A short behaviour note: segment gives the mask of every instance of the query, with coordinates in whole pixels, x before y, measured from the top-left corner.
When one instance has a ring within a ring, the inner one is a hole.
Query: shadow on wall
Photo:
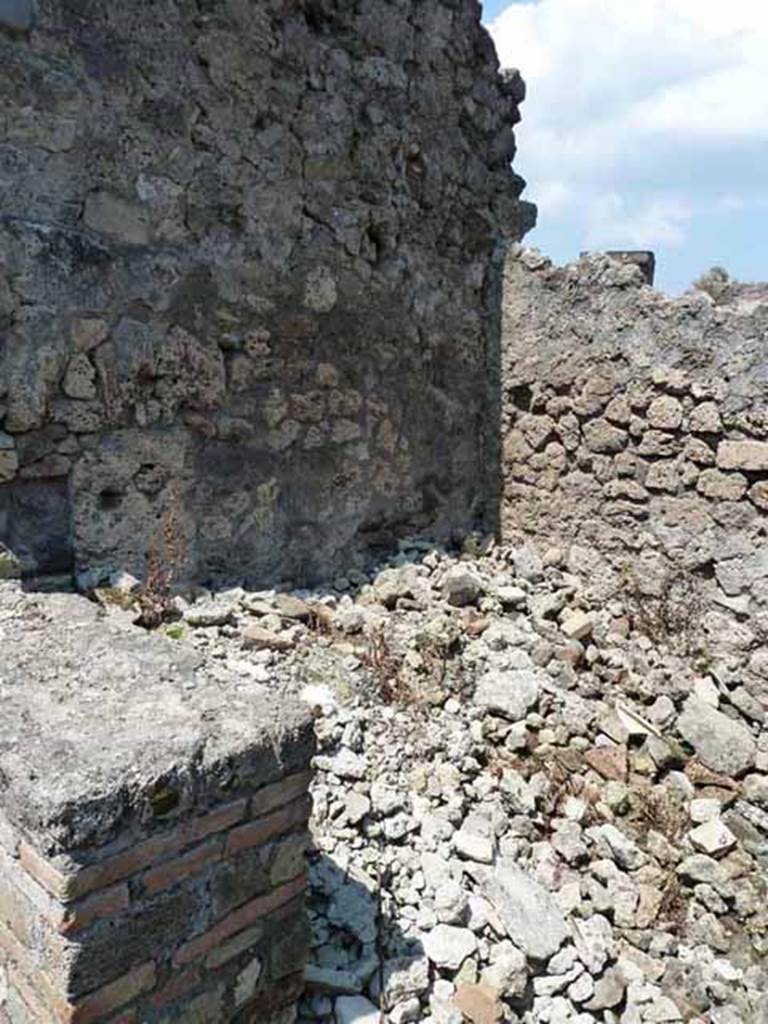
[[[420,446],[419,492],[410,504],[374,495],[354,499],[352,513],[346,517],[335,502],[347,483],[343,469],[323,450],[297,457],[290,451],[267,455],[243,436],[230,443],[205,438],[183,426],[154,429],[125,429],[92,439],[63,476],[45,477],[50,455],[33,464],[40,477],[25,472],[0,486],[0,578],[22,575],[30,589],[70,589],[76,574],[94,584],[126,570],[145,580],[155,572],[163,572],[176,588],[194,580],[217,589],[234,585],[308,585],[349,571],[352,579],[394,552],[403,537],[460,546],[471,531],[499,535],[503,492],[501,440],[502,402],[502,297],[506,244],[498,242],[485,270],[481,303],[484,315],[477,340],[480,348],[475,385],[483,393],[474,408],[453,409],[454,426],[474,458],[462,457],[459,473],[451,436],[434,429],[434,422],[414,405],[409,430],[411,447]],[[37,444],[42,450],[64,433],[47,428],[8,438],[24,460]],[[440,387],[447,392],[459,386],[447,380],[456,370],[436,370]],[[386,471],[395,474],[397,459]],[[446,471],[456,479],[448,484]]]

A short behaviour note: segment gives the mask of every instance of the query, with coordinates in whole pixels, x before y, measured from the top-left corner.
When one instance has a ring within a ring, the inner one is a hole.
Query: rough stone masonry
[[[475,0],[174,0],[92,3],[85,0],[4,0],[0,5],[0,536],[29,573],[50,574],[106,564],[143,574],[147,551],[159,545],[163,518],[173,514],[178,572],[201,579],[312,580],[359,564],[402,534],[463,532],[490,515],[486,478],[498,474],[493,437],[497,402],[501,254],[504,239],[517,238],[532,224],[534,208],[517,200],[523,183],[509,168],[523,85],[518,75],[501,76]]]
[[[657,642],[671,643],[676,653],[697,658],[698,667],[732,689],[732,703],[751,720],[763,723],[768,681],[768,540],[768,296],[764,287],[713,282],[673,300],[648,287],[639,268],[596,254],[559,268],[535,251],[512,251],[506,269],[503,339],[504,528],[509,537],[531,536],[563,548],[569,570],[589,576],[591,595],[605,601],[617,596],[629,597]]]

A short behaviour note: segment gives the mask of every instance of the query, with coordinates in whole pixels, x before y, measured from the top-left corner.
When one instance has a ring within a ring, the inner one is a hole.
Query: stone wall
[[[509,535],[528,536],[559,547],[570,565],[590,576],[593,593],[624,600],[624,611],[639,602],[638,614],[667,613],[696,632],[702,664],[736,689],[736,699],[758,712],[751,695],[766,694],[768,619],[768,307],[764,289],[732,286],[715,300],[702,290],[672,300],[646,286],[639,269],[600,255],[586,256],[573,266],[556,267],[535,252],[516,249],[506,267],[503,337],[504,528]],[[681,654],[688,641],[679,635],[670,639]]]
[[[310,810],[308,765],[313,749],[312,718],[302,707],[264,695],[259,688],[205,662],[197,652],[165,637],[127,630],[101,617],[97,606],[75,596],[28,597],[13,585],[0,583],[0,704],[4,726],[0,738],[0,1021],[22,1024],[283,1024],[302,988],[308,931],[304,910],[306,825]]]
[[[500,257],[504,238],[519,237],[532,222],[533,208],[517,200],[523,183],[509,168],[523,86],[517,74],[501,76],[475,0],[172,0],[96,3],[67,0],[15,0],[0,6],[0,535],[30,573],[53,573],[108,563],[139,574],[170,513],[177,531],[179,572],[205,579],[309,580],[356,565],[403,533],[444,536],[469,529],[489,513],[485,474],[495,458],[486,411],[497,406]]]

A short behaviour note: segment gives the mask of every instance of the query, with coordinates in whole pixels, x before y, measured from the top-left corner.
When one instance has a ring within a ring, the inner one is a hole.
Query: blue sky
[[[757,0],[569,0],[485,0],[483,16],[495,40],[503,67],[519,67],[529,86],[517,132],[518,152],[514,168],[528,180],[527,197],[539,205],[539,226],[525,239],[560,262],[575,258],[581,250],[601,248],[653,248],[658,255],[658,284],[670,292],[681,292],[702,272],[717,263],[742,280],[768,280],[768,1]]]

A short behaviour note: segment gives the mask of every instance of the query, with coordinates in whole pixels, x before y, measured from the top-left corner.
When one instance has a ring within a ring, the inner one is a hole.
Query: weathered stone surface
[[[718,434],[722,429],[722,420],[718,406],[715,402],[709,401],[696,406],[690,414],[688,422],[688,428],[695,433],[709,433]]]
[[[747,479],[740,473],[723,473],[716,469],[706,469],[699,475],[697,483],[697,490],[705,496],[716,500],[739,501],[747,491]]]
[[[730,830],[717,818],[712,818],[691,831],[688,835],[689,840],[696,850],[713,857],[721,856],[730,851],[736,844],[736,838]]]
[[[573,544],[595,563],[590,592],[604,600],[627,600],[639,616],[679,619],[668,635],[670,643],[696,648],[746,674],[749,653],[763,633],[759,620],[768,585],[764,521],[768,495],[762,476],[768,471],[766,378],[768,374],[763,338],[766,330],[766,287],[727,283],[729,302],[715,300],[698,290],[674,299],[644,287],[636,269],[605,254],[589,254],[562,268],[535,253],[517,248],[510,253],[506,265],[502,336],[504,498],[501,522],[511,542],[535,538],[541,546]],[[552,420],[562,449],[557,459],[544,459],[529,440],[549,431]],[[679,629],[687,607],[688,626]],[[720,589],[707,584],[713,573]]]
[[[540,690],[540,681],[536,669],[514,669],[504,672],[494,671],[486,674],[479,681],[475,695],[475,701],[478,705],[513,721],[520,721],[537,702]]]
[[[703,764],[713,771],[733,776],[742,774],[755,764],[756,742],[747,728],[692,695],[686,702],[684,709],[677,722],[678,731],[693,747]]]
[[[621,781],[627,777],[628,763],[626,747],[616,745],[593,747],[585,753],[585,760],[587,764],[600,774],[603,778]]]
[[[379,1024],[380,1018],[379,1010],[367,999],[361,996],[343,996],[336,999],[335,1008],[337,1024]]]
[[[426,935],[423,940],[424,948],[429,960],[434,963],[437,967],[457,970],[465,959],[474,953],[477,945],[476,939],[471,930],[446,924],[440,924]]]
[[[4,483],[13,479],[16,475],[19,465],[18,453],[13,448],[0,449],[0,483]]]
[[[652,427],[661,430],[675,430],[682,424],[683,416],[682,406],[678,399],[668,395],[663,395],[655,399],[649,406],[646,414],[648,422]]]
[[[312,722],[307,709],[268,696],[250,681],[239,684],[234,676],[225,687],[212,676],[199,652],[161,636],[129,631],[100,619],[97,607],[83,598],[63,596],[40,607],[6,585],[0,588],[3,630],[0,688],[5,729],[0,749],[0,768],[4,781],[3,809],[7,817],[49,854],[106,843],[119,823],[124,830],[131,819],[142,820],[150,813],[152,792],[160,782],[174,790],[182,807],[237,795],[229,787],[233,775],[266,783],[284,773],[275,756],[280,747],[284,766],[304,764],[312,745]]]
[[[444,595],[448,603],[456,607],[464,607],[476,603],[482,592],[479,581],[469,572],[458,567],[447,574],[443,581],[442,587]]]
[[[518,200],[523,183],[509,168],[522,86],[502,77],[477,4],[426,0],[349,4],[271,0],[256,11],[225,3],[203,17],[185,0],[149,5],[129,1],[96,5],[84,18],[50,4],[35,5],[35,37],[3,32],[0,41],[2,135],[9,161],[0,178],[0,330],[14,323],[0,356],[0,429],[15,436],[54,424],[64,426],[71,469],[68,552],[76,570],[105,562],[144,577],[148,553],[162,541],[162,519],[174,513],[184,528],[175,576],[207,580],[313,581],[365,565],[403,536],[427,533],[447,539],[493,523],[497,441],[500,245],[532,226],[534,209]],[[14,538],[41,534],[17,496],[16,458],[0,454],[0,486],[16,504]],[[33,17],[31,0],[4,0],[0,26],[27,30]],[[38,543],[37,571],[58,571],[45,557],[48,543]]]
[[[566,636],[572,639],[582,640],[592,632],[593,626],[593,619],[589,614],[580,610],[576,610],[566,613],[563,617],[561,623],[561,629]]]
[[[481,984],[465,984],[458,987],[455,998],[456,1005],[471,1024],[496,1024],[503,1019],[503,1005],[500,1000],[498,992],[489,986]]]
[[[586,443],[591,451],[601,453],[614,454],[621,451],[625,447],[627,440],[627,435],[625,431],[613,426],[604,420],[594,420],[585,424],[583,429]]]
[[[762,510],[768,511],[768,481],[758,481],[749,489],[749,497],[756,506]]]
[[[718,447],[717,454],[717,465],[723,469],[736,469],[750,471],[768,471],[768,442],[754,441],[722,441]]]
[[[509,937],[526,955],[535,960],[546,959],[556,953],[569,934],[568,926],[554,900],[540,884],[527,873],[510,861],[500,861],[493,871],[487,871],[480,877],[481,887],[486,897],[493,906]]]

